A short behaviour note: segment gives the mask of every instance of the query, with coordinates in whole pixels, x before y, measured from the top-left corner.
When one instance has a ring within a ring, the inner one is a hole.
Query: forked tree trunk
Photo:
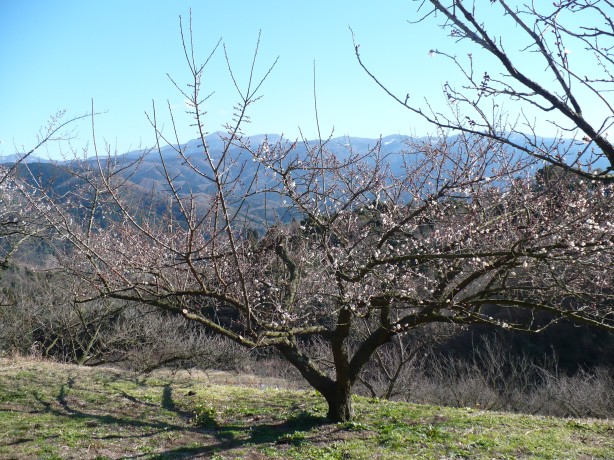
[[[374,331],[362,343],[351,359],[349,358],[345,340],[349,333],[349,327],[351,320],[351,314],[349,309],[342,309],[338,328],[331,341],[331,348],[334,356],[336,381],[318,369],[317,365],[310,360],[308,356],[302,353],[294,340],[278,344],[277,348],[288,361],[295,366],[311,386],[322,394],[326,400],[328,405],[327,419],[332,422],[343,422],[352,421],[354,414],[352,403],[352,387],[357,378],[360,371],[369,360],[377,348],[390,340],[392,334],[389,325],[380,327]],[[385,299],[377,306],[382,308],[382,314],[387,318],[388,310],[388,304]],[[422,322],[430,321],[431,317],[423,316]]]
[[[351,385],[342,385],[336,382],[335,385],[327,391],[322,393],[326,400],[328,405],[328,410],[327,417],[330,422],[344,422],[351,421],[354,416],[354,411],[352,403]]]
[[[352,405],[351,394],[352,385],[347,372],[345,374],[337,369],[337,381],[333,380],[329,377],[317,369],[307,356],[302,354],[293,343],[277,344],[277,348],[287,360],[297,368],[305,379],[309,382],[311,386],[323,395],[328,405],[328,410],[327,417],[330,422],[344,422],[352,420],[354,413]]]

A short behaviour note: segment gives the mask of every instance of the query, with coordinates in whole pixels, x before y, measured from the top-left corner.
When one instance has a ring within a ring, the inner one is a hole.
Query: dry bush
[[[125,311],[121,322],[114,332],[115,346],[109,350],[109,359],[140,372],[148,372],[163,366],[172,367],[225,370],[239,371],[249,366],[251,359],[249,351],[223,337],[212,335],[181,317],[165,314],[150,307],[138,306]]]
[[[614,416],[614,380],[613,369],[601,367],[590,370],[581,370],[572,375],[567,375],[557,367],[557,356],[545,356],[539,361],[513,352],[495,337],[485,339],[474,348],[473,355],[467,358],[461,358],[431,354],[413,364],[417,368],[412,372],[416,379],[411,386],[412,391],[401,395],[400,399],[421,403],[445,405],[457,407],[476,407],[488,409],[557,416],[590,417],[608,418]]]
[[[0,355],[26,356],[87,365],[98,365],[108,363],[120,364],[139,371],[149,371],[161,366],[197,367],[203,369],[237,370],[247,366],[250,359],[249,352],[223,337],[212,336],[183,318],[166,314],[151,308],[114,300],[102,299],[85,303],[75,303],[71,297],[71,285],[76,281],[60,273],[41,273],[22,267],[13,267],[3,271],[0,280]]]
[[[531,412],[554,416],[610,418],[614,415],[614,369],[601,367],[591,371],[581,370],[573,376],[569,376],[551,371],[543,370],[545,382],[528,398],[527,405]]]
[[[64,330],[66,325],[72,322],[73,316],[68,291],[60,277],[54,277],[49,273],[38,273],[26,267],[13,266],[2,271],[0,279],[0,349],[3,354],[30,355],[45,357],[50,357],[54,353],[53,349],[61,345]]]
[[[443,324],[430,324],[420,328],[414,329],[403,335],[397,336],[387,344],[376,351],[372,359],[360,375],[358,391],[369,396],[390,399],[410,400],[415,391],[419,391],[418,386],[423,379],[426,368],[426,361],[428,356],[436,346],[453,336],[456,328]],[[365,333],[368,334],[369,328],[365,321]]]
[[[297,370],[277,353],[273,351],[269,352],[260,351],[256,351],[250,355],[251,361],[242,371],[268,379],[285,382],[283,386],[294,389],[308,389],[308,385]]]

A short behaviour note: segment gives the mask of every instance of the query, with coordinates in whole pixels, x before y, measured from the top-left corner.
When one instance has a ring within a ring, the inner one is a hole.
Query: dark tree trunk
[[[352,394],[350,385],[342,385],[336,382],[335,385],[323,394],[328,404],[328,410],[327,417],[330,422],[344,422],[351,421],[354,416],[354,411],[352,403]]]
[[[352,314],[349,308],[341,308],[335,330],[329,338],[336,376],[334,380],[318,369],[317,365],[299,350],[294,339],[277,345],[278,349],[287,360],[296,367],[304,378],[309,382],[311,386],[322,394],[327,402],[328,408],[327,419],[332,422],[343,422],[352,421],[354,414],[352,403],[352,388],[361,370],[377,348],[388,341],[392,335],[389,327],[381,327],[372,333],[361,345],[350,361],[346,340],[349,334],[352,318]],[[383,322],[389,326],[387,303],[381,306]]]
[[[335,381],[317,369],[317,366],[306,356],[301,353],[293,342],[276,345],[278,349],[286,359],[298,369],[302,375],[310,384],[315,389],[323,395],[328,405],[328,409],[327,418],[332,422],[342,422],[349,421],[353,418],[354,414],[351,397],[352,382],[350,378],[349,370],[346,365],[337,370],[337,380]]]

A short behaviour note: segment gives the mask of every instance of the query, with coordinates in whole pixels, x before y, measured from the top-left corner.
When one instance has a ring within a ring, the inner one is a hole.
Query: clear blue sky
[[[209,1],[95,0],[0,0],[0,155],[14,153],[14,145],[28,147],[33,144],[37,131],[55,111],[66,109],[68,116],[88,112],[93,97],[96,110],[107,111],[96,120],[98,136],[103,137],[122,151],[152,143],[153,135],[144,114],[154,100],[161,111],[169,100],[179,111],[182,141],[196,137],[183,116],[183,98],[167,79],[166,72],[183,84],[189,77],[182,52],[178,22],[179,14],[186,18],[191,6],[197,53],[204,59],[220,37],[226,42],[238,78],[245,83],[258,33],[262,29],[261,51],[257,68],[261,73],[279,55],[279,63],[261,91],[264,97],[252,110],[252,124],[245,129],[248,134],[283,133],[290,137],[298,136],[300,127],[308,138],[316,137],[313,103],[313,62],[316,62],[319,116],[322,130],[327,133],[334,127],[336,135],[375,137],[381,134],[413,133],[418,121],[381,92],[359,67],[354,56],[349,25],[354,29],[364,57],[383,78],[402,92],[409,86],[438,91],[442,83],[426,85],[438,71],[427,53],[434,43],[421,37],[425,30],[443,35],[432,28],[410,26],[407,22],[414,6],[405,1],[313,1],[309,2],[261,1],[213,2]],[[216,131],[228,120],[235,98],[221,52],[210,64],[206,79],[207,90],[215,92],[208,105],[208,131]],[[89,136],[88,122],[77,125],[82,144]]]
[[[274,0],[223,2],[200,1],[108,0],[0,0],[0,156],[34,145],[37,132],[51,115],[64,108],[70,117],[88,112],[93,98],[96,110],[107,112],[96,119],[98,141],[105,139],[121,152],[153,144],[153,133],[144,114],[155,101],[159,111],[164,111],[167,101],[175,108],[182,142],[196,137],[184,110],[184,99],[167,78],[169,72],[180,84],[190,81],[180,42],[178,15],[187,19],[191,7],[197,56],[206,57],[220,36],[226,44],[239,82],[245,82],[259,30],[263,33],[256,71],[259,76],[279,56],[279,62],[260,92],[264,96],[251,111],[252,124],[244,128],[247,134],[282,133],[291,138],[299,136],[299,126],[307,138],[317,137],[313,105],[313,61],[317,69],[317,92],[320,122],[324,136],[334,128],[335,135],[371,137],[396,133],[421,135],[433,130],[389,98],[362,72],[355,58],[349,26],[354,29],[364,61],[399,95],[409,91],[412,97],[442,101],[441,88],[448,72],[440,60],[429,57],[429,49],[455,46],[433,22],[411,26],[406,20],[415,16],[415,4],[406,0],[289,2]],[[208,103],[207,130],[214,133],[229,118],[236,99],[221,51],[216,54],[205,76],[205,92],[216,91]],[[76,125],[74,145],[77,149],[86,144],[91,135],[88,121]],[[160,115],[168,130],[168,117]]]

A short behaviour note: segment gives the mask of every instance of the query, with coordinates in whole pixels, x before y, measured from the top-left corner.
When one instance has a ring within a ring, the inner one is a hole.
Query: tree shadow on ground
[[[317,416],[302,411],[281,422],[260,422],[256,421],[251,425],[231,423],[221,423],[211,420],[212,426],[206,430],[216,441],[199,446],[173,448],[157,453],[157,458],[179,458],[184,457],[210,458],[215,454],[244,447],[255,447],[274,444],[279,446],[288,445],[298,445],[306,440],[304,433],[314,428],[330,424],[325,417]],[[248,458],[261,458],[254,453]],[[268,458],[266,455],[262,454],[262,458]]]
[[[75,379],[71,377],[61,387],[55,399],[55,403],[46,399],[37,392],[32,393],[33,398],[42,406],[43,410],[38,412],[50,413],[58,417],[84,420],[86,426],[94,427],[103,426],[116,426],[119,432],[122,427],[130,429],[129,434],[123,433],[94,436],[90,438],[102,440],[128,438],[142,438],[153,437],[160,433],[177,432],[202,432],[199,428],[180,423],[171,423],[161,420],[147,420],[142,417],[138,418],[107,413],[99,413],[103,410],[87,410],[83,408],[83,404],[78,402],[72,403],[68,398],[69,394],[75,383]],[[149,408],[161,406],[169,411],[175,413],[187,422],[190,413],[178,409],[173,401],[171,388],[167,385],[163,389],[162,404],[154,404],[119,391],[117,394],[131,402],[136,407],[142,407]],[[140,429],[146,431],[134,431]]]
[[[142,439],[149,438],[164,433],[173,435],[174,441],[164,450],[155,453],[156,458],[189,458],[193,457],[208,458],[219,452],[237,449],[247,446],[270,445],[297,445],[304,441],[305,432],[328,423],[325,417],[315,415],[303,410],[299,410],[284,421],[277,421],[269,419],[255,419],[227,422],[217,420],[214,413],[201,415],[197,425],[193,423],[195,412],[182,410],[173,398],[173,390],[170,384],[163,385],[160,403],[156,404],[122,392],[117,393],[139,407],[149,408],[156,406],[176,414],[183,422],[171,423],[162,420],[139,418],[128,415],[101,413],[97,410],[85,410],[83,405],[70,400],[69,395],[75,383],[74,378],[70,378],[61,387],[54,401],[49,401],[37,394],[33,397],[44,407],[43,411],[61,417],[67,417],[73,419],[83,419],[86,425],[91,427],[110,426],[113,433],[94,435],[90,438],[100,440]],[[125,458],[137,458],[151,454],[139,454],[126,452]]]
[[[165,410],[176,412],[177,408],[175,403],[173,399],[172,390],[170,384],[166,384],[163,388],[162,399],[162,406]]]

